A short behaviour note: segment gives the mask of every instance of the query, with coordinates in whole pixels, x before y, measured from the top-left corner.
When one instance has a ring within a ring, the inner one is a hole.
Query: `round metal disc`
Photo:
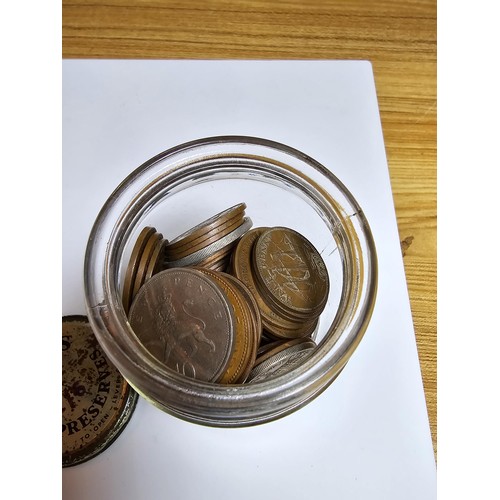
[[[225,274],[206,269],[199,268],[199,271],[208,276],[218,284],[228,299],[233,309],[235,315],[234,344],[234,350],[229,362],[228,368],[222,376],[217,381],[222,384],[230,384],[243,382],[249,374],[254,364],[257,350],[256,335],[253,329],[254,325],[250,308],[239,288],[234,285],[230,276]]]
[[[233,330],[235,323],[234,316],[229,303],[219,286],[198,270],[185,268],[164,270],[154,275],[139,290],[130,308],[129,321],[135,333],[145,347],[160,361],[170,368],[186,376],[205,381],[216,381],[225,371],[233,351]]]
[[[329,290],[329,278],[325,264],[320,254],[304,236],[289,228],[281,227],[273,227],[262,234],[255,243],[253,256],[255,276],[260,289],[273,305],[273,309],[281,311],[285,317],[301,319],[310,319],[319,315],[326,304]]]
[[[182,247],[216,228],[227,221],[243,214],[246,207],[246,203],[240,203],[236,205],[216,214],[180,235],[170,241],[166,249],[167,255],[171,251]]]
[[[128,422],[135,408],[138,397],[137,393],[131,388],[119,372],[109,361],[99,345],[86,316],[63,316],[62,321],[62,467],[77,465],[94,457],[103,451],[117,438]]]
[[[142,229],[136,241],[132,251],[126,271],[123,290],[123,306],[127,314],[132,300],[133,290],[140,259],[147,243],[150,238],[157,230],[153,227],[146,226]]]

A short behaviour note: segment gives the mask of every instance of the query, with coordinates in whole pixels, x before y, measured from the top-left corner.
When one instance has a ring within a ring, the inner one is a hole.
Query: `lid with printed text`
[[[132,389],[117,369],[108,359],[99,345],[86,315],[62,316],[62,467],[73,466],[91,459],[103,451],[117,438],[128,422],[135,408],[138,397],[137,393]]]

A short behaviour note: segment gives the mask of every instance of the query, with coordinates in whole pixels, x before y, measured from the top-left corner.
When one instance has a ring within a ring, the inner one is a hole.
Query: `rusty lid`
[[[87,461],[103,451],[116,439],[128,422],[135,408],[138,396],[108,359],[99,344],[85,315],[62,316],[62,467],[68,467]]]

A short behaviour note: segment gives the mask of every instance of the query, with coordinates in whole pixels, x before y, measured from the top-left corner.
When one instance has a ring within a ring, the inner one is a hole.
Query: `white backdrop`
[[[63,315],[86,314],[83,293],[83,258],[90,229],[101,206],[118,183],[143,162],[158,153],[183,142],[214,135],[250,135],[278,141],[299,149],[332,170],[355,196],[371,225],[379,257],[379,290],[373,318],[363,340],[342,374],[324,393],[298,412],[275,422],[245,429],[216,429],[190,424],[162,412],[141,399],[126,429],[107,450],[89,462],[63,470],[63,499],[219,499],[317,499],[424,500],[436,498],[436,471],[401,253],[371,63],[364,61],[149,61],[63,60]]]

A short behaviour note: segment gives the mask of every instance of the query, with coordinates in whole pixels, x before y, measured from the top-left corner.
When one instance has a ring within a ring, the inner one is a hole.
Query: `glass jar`
[[[288,146],[259,138],[235,136],[221,136],[193,141],[168,150],[147,161],[128,176],[109,197],[98,215],[88,240],[84,269],[85,293],[88,317],[98,340],[107,355],[135,390],[154,405],[169,413],[192,422],[221,427],[247,426],[273,420],[295,411],[326,389],[340,373],[361,340],[370,320],[376,296],[377,280],[376,250],[370,228],[361,208],[346,187],[326,168],[305,154]],[[188,378],[167,367],[148,352],[133,332],[122,305],[122,289],[125,272],[135,240],[144,225],[153,226],[167,239],[172,239],[210,216],[240,202],[246,202],[246,215],[252,219],[253,226],[283,226],[292,228],[309,239],[321,255],[327,267],[330,280],[328,302],[320,318],[315,339],[318,346],[301,363],[290,371],[253,384],[223,385]]]

